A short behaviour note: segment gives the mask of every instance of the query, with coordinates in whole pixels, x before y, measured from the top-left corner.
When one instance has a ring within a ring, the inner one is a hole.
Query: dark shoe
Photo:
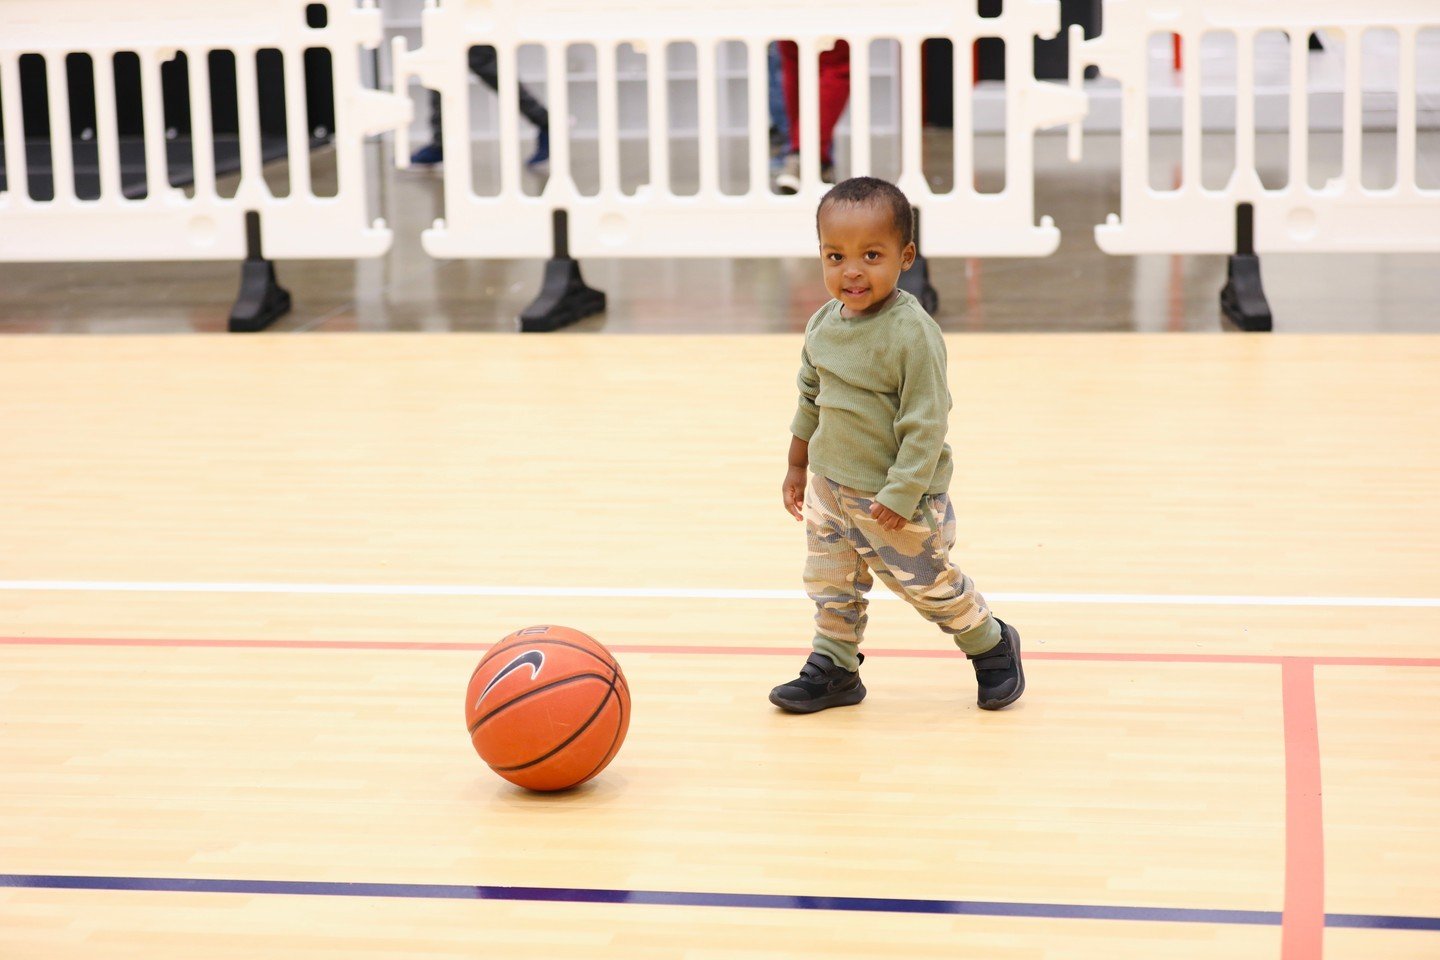
[[[773,689],[769,698],[772,703],[790,712],[811,713],[832,707],[859,704],[867,693],[857,672],[852,672],[838,666],[826,654],[812,653],[802,668],[798,678]],[[864,654],[859,654],[859,659],[863,664]]]
[[[977,704],[983,709],[997,710],[1011,704],[1021,696],[1025,688],[1025,681],[1021,661],[1019,633],[1017,629],[997,619],[1002,635],[998,644],[987,652],[973,656],[967,655],[975,669],[978,686]]]
[[[526,166],[532,169],[537,169],[547,165],[550,158],[550,153],[548,128],[543,128],[538,131],[535,150],[526,162]]]
[[[439,143],[432,143],[414,152],[410,159],[411,166],[434,166],[443,162],[443,149]]]

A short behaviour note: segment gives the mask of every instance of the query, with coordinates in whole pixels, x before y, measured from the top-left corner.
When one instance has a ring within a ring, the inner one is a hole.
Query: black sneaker
[[[798,678],[773,689],[769,698],[772,703],[790,712],[809,713],[832,707],[859,704],[866,695],[866,690],[857,672],[852,672],[836,665],[830,657],[820,653],[812,653],[801,670]],[[858,654],[859,659],[863,664],[864,654]]]
[[[1021,696],[1025,688],[1025,681],[1021,661],[1019,633],[1015,628],[997,619],[1001,629],[1001,639],[997,645],[987,652],[974,656],[967,655],[975,669],[978,686],[977,704],[983,709],[997,710],[1011,704]]]

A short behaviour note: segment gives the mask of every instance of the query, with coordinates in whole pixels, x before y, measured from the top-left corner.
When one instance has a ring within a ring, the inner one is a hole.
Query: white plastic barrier
[[[306,0],[212,0],[180,7],[162,0],[3,0],[0,4],[0,91],[8,189],[0,195],[0,261],[238,259],[247,255],[245,213],[258,211],[265,257],[370,257],[385,253],[392,237],[382,220],[368,221],[363,138],[409,121],[409,103],[402,98],[361,87],[359,49],[381,42],[379,12],[372,4],[358,10],[350,1],[325,4],[327,21],[323,27],[308,27]],[[334,196],[316,196],[310,180],[304,54],[315,47],[331,51],[336,127],[332,138],[339,186]],[[260,50],[277,50],[283,56],[290,186],[288,196],[273,197],[263,178],[256,59]],[[26,53],[43,56],[48,92],[54,198],[33,200],[28,192],[19,61]],[[233,198],[217,193],[207,55],[216,49],[235,52],[240,158],[239,181]],[[114,55],[138,54],[143,105],[146,196],[134,199],[124,196],[118,155]],[[100,189],[97,199],[76,198],[66,56],[89,53],[93,68]],[[195,195],[169,186],[160,67],[179,53],[187,54]]]
[[[1033,137],[1035,130],[1081,118],[1085,105],[1082,93],[1033,79],[1033,38],[1056,36],[1060,24],[1057,0],[1007,0],[1000,18],[979,18],[974,3],[932,0],[877,5],[869,0],[808,0],[801,2],[683,0],[448,0],[423,10],[421,47],[412,51],[399,36],[393,41],[394,89],[402,94],[412,76],[442,94],[445,153],[445,216],[423,234],[424,249],[438,257],[546,257],[552,255],[552,210],[568,210],[570,253],[575,256],[808,256],[814,252],[813,220],[816,201],[828,186],[819,180],[818,54],[839,39],[849,40],[852,77],[868,77],[869,44],[874,38],[899,42],[901,67],[901,187],[922,213],[923,250],[928,255],[1040,256],[1053,252],[1060,238],[1049,217],[1035,223]],[[994,36],[1006,41],[1006,189],[985,195],[973,189],[971,129],[971,52],[975,39]],[[770,190],[766,59],[769,42],[784,39],[799,43],[803,184],[798,196],[779,196]],[[955,108],[954,191],[936,195],[923,176],[921,156],[921,42],[929,38],[950,38],[954,44]],[[541,196],[527,196],[522,190],[515,50],[527,43],[545,48],[552,141],[551,175]],[[678,196],[670,190],[666,47],[675,42],[694,42],[697,51],[699,192]],[[481,196],[472,188],[466,50],[482,43],[498,50],[501,171],[498,195]],[[717,49],[722,40],[743,43],[747,65],[748,191],[724,194],[718,176]],[[626,42],[647,53],[649,183],[630,196],[620,190],[617,103],[617,48]],[[599,191],[583,196],[572,177],[570,140],[563,122],[568,112],[567,47],[593,43],[597,52]],[[868,82],[854,82],[850,93],[851,175],[870,173],[871,104]],[[404,166],[409,144],[400,131],[396,158]]]
[[[1433,0],[1268,0],[1105,0],[1102,35],[1085,41],[1074,27],[1070,33],[1070,82],[1075,89],[1087,64],[1120,81],[1122,92],[1122,210],[1096,229],[1097,244],[1109,254],[1236,252],[1236,207],[1244,202],[1253,205],[1255,252],[1440,251],[1440,191],[1417,187],[1416,40],[1421,29],[1440,24],[1440,4]],[[1398,38],[1398,82],[1395,136],[1397,168],[1393,187],[1372,190],[1362,185],[1362,36],[1376,29],[1393,30]],[[1328,39],[1342,39],[1346,53],[1343,93],[1343,171],[1318,189],[1309,185],[1307,68],[1306,38],[1321,28]],[[1204,35],[1218,31],[1234,33],[1236,54],[1234,174],[1222,189],[1202,187],[1200,45]],[[1176,34],[1182,42],[1184,69],[1181,177],[1176,190],[1155,190],[1150,184],[1147,52],[1151,36]],[[1283,30],[1290,38],[1288,174],[1283,188],[1266,190],[1256,170],[1255,45],[1257,34]],[[1071,157],[1078,155],[1079,124],[1071,124]]]

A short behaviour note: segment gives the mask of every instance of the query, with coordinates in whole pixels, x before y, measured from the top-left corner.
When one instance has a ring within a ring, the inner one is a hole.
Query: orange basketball
[[[582,783],[599,774],[613,759],[626,737],[630,713],[629,689],[617,661],[601,643],[581,632],[561,626],[540,625],[519,630],[504,638],[484,655],[470,679],[465,701],[466,721],[475,750],[496,773],[515,784],[537,791],[559,791]]]

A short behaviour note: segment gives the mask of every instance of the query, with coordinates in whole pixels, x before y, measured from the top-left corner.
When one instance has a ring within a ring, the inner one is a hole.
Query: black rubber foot
[[[1220,304],[1223,315],[1241,330],[1257,332],[1268,332],[1273,330],[1272,314],[1263,289],[1258,256],[1251,254],[1236,254],[1229,257],[1227,273],[1227,282],[1220,294]]]
[[[228,328],[230,332],[257,332],[265,329],[291,309],[291,298],[289,292],[277,284],[273,262],[264,259],[248,258],[242,264],[240,292],[230,314]]]
[[[526,332],[550,332],[572,324],[588,316],[603,312],[606,306],[606,294],[586,285],[581,274],[579,263],[571,257],[555,257],[547,261],[540,294],[520,315],[521,331]]]
[[[930,282],[927,259],[918,253],[910,269],[901,273],[898,284],[899,288],[914,295],[925,310],[933,316],[939,305],[938,293]]]

